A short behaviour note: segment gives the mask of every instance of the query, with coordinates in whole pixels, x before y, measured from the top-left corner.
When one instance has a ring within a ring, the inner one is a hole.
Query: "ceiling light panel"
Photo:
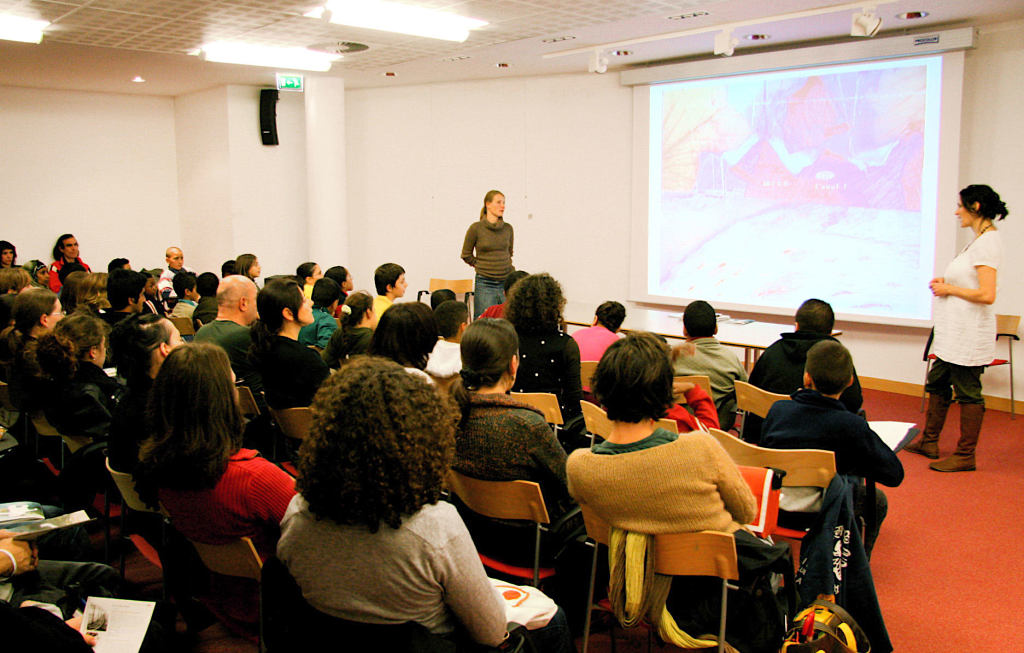
[[[203,45],[202,53],[207,61],[283,69],[288,70],[292,69],[318,71],[328,71],[333,62],[338,60],[340,56],[314,52],[300,47],[286,48],[274,48],[238,42],[215,42]]]
[[[324,17],[337,24],[459,42],[463,42],[468,38],[470,31],[486,25],[486,21],[453,13],[436,11],[425,7],[402,4],[389,0],[329,0],[324,9],[311,12],[306,16]]]

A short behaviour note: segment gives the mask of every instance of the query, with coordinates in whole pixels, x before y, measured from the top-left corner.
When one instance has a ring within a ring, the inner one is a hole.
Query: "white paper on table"
[[[86,604],[81,624],[80,632],[94,636],[97,641],[93,650],[97,653],[138,653],[147,631],[156,602],[90,597]]]
[[[895,450],[907,435],[909,429],[917,427],[916,423],[889,421],[869,421],[868,425],[886,444],[890,449]]]

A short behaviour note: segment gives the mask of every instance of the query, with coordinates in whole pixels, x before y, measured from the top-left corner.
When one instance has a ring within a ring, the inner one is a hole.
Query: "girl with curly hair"
[[[106,440],[113,410],[122,389],[118,383],[104,372],[109,327],[100,319],[87,312],[79,312],[60,320],[51,331],[40,336],[34,344],[34,355],[42,371],[48,375],[53,385],[52,398],[43,405],[47,420],[64,435]]]
[[[504,609],[486,577],[470,536],[453,505],[438,501],[454,448],[455,416],[431,386],[396,363],[376,357],[360,357],[349,362],[327,380],[314,401],[311,431],[300,450],[298,491],[284,516],[278,554],[302,589],[304,597],[319,611],[352,621],[399,624],[413,620],[435,634],[452,635],[459,623],[474,642],[492,647],[502,643],[507,630]]]
[[[562,312],[565,300],[560,284],[547,273],[531,275],[517,282],[505,308],[505,318],[512,323],[519,337],[520,367],[512,392],[547,392],[557,395],[565,425],[563,441],[571,449],[580,444],[584,428],[580,402],[582,396],[579,347],[573,338],[565,333]]]

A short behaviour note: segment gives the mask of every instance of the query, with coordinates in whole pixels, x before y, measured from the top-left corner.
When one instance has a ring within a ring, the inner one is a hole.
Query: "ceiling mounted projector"
[[[881,18],[876,15],[873,8],[864,8],[861,12],[853,15],[850,35],[854,37],[872,37],[877,34],[882,24]]]

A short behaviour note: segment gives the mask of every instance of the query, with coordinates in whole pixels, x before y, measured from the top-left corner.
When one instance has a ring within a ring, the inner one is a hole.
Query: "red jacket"
[[[685,394],[686,402],[693,409],[694,414],[690,413],[687,408],[675,403],[666,413],[666,418],[673,419],[677,422],[680,434],[696,430],[701,430],[697,423],[697,419],[705,428],[719,428],[717,409],[711,397],[700,386],[696,385]]]
[[[61,259],[52,263],[49,269],[49,286],[52,291],[56,293],[60,292],[62,285],[59,277],[59,273],[67,261],[62,257]],[[90,268],[81,258],[77,258],[76,262],[84,267],[86,272],[91,272]]]

